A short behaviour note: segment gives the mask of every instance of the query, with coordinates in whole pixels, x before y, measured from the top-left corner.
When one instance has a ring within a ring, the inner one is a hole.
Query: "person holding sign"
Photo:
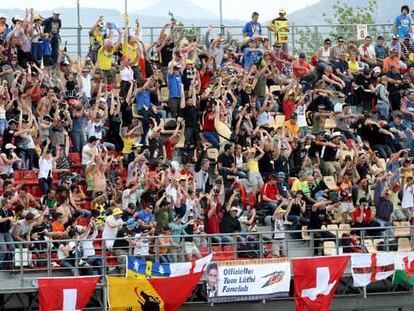
[[[282,50],[285,52],[289,51],[288,50],[288,39],[289,27],[289,23],[286,17],[286,10],[282,8],[279,11],[279,17],[276,18],[271,21],[267,26],[268,30],[275,33],[275,42],[282,44]]]

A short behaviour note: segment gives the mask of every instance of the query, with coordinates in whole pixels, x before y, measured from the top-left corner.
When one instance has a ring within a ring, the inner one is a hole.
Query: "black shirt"
[[[118,231],[116,236],[117,240],[116,239],[114,243],[113,246],[116,249],[121,249],[128,250],[130,246],[129,239],[127,239],[131,237],[132,231],[129,231],[126,226],[124,226],[119,230]]]
[[[8,233],[11,228],[11,223],[9,219],[8,221],[1,223],[0,224],[0,233]],[[6,210],[2,208],[0,208],[0,214],[1,218],[13,217],[13,212],[10,210]]]
[[[273,171],[274,169],[274,167],[271,161],[272,161],[272,152],[270,151],[265,151],[263,157],[258,161],[259,167],[259,171],[263,173],[268,173]]]
[[[335,161],[338,149],[337,148],[333,148],[329,146],[325,146],[325,148],[323,158],[324,161]]]
[[[5,146],[5,145],[9,143],[13,143],[14,135],[15,131],[11,130],[9,127],[4,131],[3,138],[3,150]]]
[[[320,157],[321,156],[322,148],[323,146],[316,143],[314,142],[316,141],[312,141],[309,149],[308,150],[308,156],[311,158],[316,158],[316,154],[318,153]]]
[[[174,47],[174,42],[170,42],[172,43],[166,45],[162,48],[160,52],[161,56],[161,66],[163,67],[167,67],[169,63],[172,59]]]
[[[223,215],[222,219],[220,223],[220,232],[223,233],[232,233],[239,232],[241,231],[241,227],[240,223],[237,218],[232,217],[229,212],[226,211]]]
[[[323,225],[327,215],[326,214],[326,210],[322,210],[318,208],[316,211],[311,210],[310,217],[310,222],[309,229],[321,229],[322,224]]]
[[[233,155],[228,156],[224,153],[223,153],[219,155],[217,162],[220,163],[221,163],[222,167],[231,168],[233,164],[234,162],[235,164],[235,159]]]
[[[192,106],[186,105],[187,106],[183,109],[181,109],[181,113],[183,118],[184,118],[186,127],[197,127],[198,125],[197,113],[197,109],[195,106],[191,105]]]

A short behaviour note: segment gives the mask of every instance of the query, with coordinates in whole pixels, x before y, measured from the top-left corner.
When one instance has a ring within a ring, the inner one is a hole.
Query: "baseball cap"
[[[17,121],[15,119],[11,119],[8,121],[8,125],[17,124]]]
[[[187,59],[185,63],[187,64],[185,65],[190,65],[194,64],[193,60],[191,59]]]
[[[0,13],[0,19],[3,19],[1,18],[6,19],[7,19],[7,15],[3,13]]]
[[[282,8],[279,9],[279,14],[286,14],[286,9]]]
[[[283,172],[278,172],[276,175],[277,178],[286,178],[286,174]]]
[[[126,223],[126,226],[129,227],[136,227],[136,222],[133,218],[129,218]]]
[[[52,13],[53,14],[60,14],[60,11],[58,9],[54,9]]]
[[[338,132],[334,132],[331,137],[332,139],[339,136],[342,136],[341,132],[337,131]]]
[[[238,208],[236,206],[232,206],[230,209],[230,211],[238,211]]]
[[[14,21],[23,21],[23,18],[21,16],[17,15],[18,16],[13,17]]]

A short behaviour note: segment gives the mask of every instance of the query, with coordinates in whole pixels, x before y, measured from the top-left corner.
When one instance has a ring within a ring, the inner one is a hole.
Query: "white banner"
[[[207,289],[209,297],[211,301],[224,300],[228,301],[241,299],[248,300],[248,296],[254,296],[249,299],[261,299],[265,296],[282,296],[288,293],[290,288],[291,274],[290,265],[289,261],[277,259],[262,259],[264,260],[220,262],[214,263],[217,269],[215,272],[208,268],[206,272],[207,282]],[[216,276],[215,281],[211,279],[212,274]],[[224,298],[229,296],[229,300]]]
[[[368,28],[366,24],[358,24],[357,27],[357,38],[358,40],[362,40],[365,39],[366,36],[368,36]]]

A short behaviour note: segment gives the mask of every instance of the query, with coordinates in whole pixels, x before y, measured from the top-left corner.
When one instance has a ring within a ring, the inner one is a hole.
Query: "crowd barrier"
[[[337,24],[329,25],[297,25],[292,23],[289,28],[289,37],[288,42],[289,50],[295,55],[300,52],[304,52],[310,55],[316,53],[317,49],[321,46],[324,39],[330,37],[333,41],[335,35],[343,35],[347,37],[351,34],[356,38],[357,32],[357,24],[341,25]],[[89,43],[89,37],[88,33],[91,27],[78,26],[80,27],[63,26],[61,32],[62,42],[67,41],[67,46],[68,52],[72,57],[79,56],[83,57],[88,53]],[[368,34],[375,38],[376,36],[380,35],[384,36],[387,40],[391,38],[392,32],[392,24],[367,24]],[[163,27],[142,27],[142,40],[150,45],[157,41],[160,32]],[[189,31],[202,41],[209,25],[192,25],[184,27],[185,30]],[[242,38],[242,31],[243,25],[228,25],[224,27],[230,31],[232,35],[240,41]],[[274,42],[274,35],[268,31],[266,27],[262,27],[262,36],[268,38],[271,44]],[[213,32],[216,34],[221,31],[221,26],[213,26]]]

